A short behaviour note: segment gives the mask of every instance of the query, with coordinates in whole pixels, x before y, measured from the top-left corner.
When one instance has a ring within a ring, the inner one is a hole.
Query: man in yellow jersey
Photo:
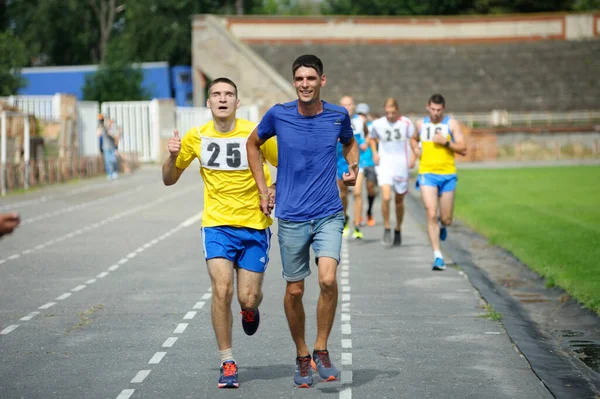
[[[262,300],[262,281],[268,262],[272,219],[261,211],[258,190],[247,161],[246,141],[257,124],[246,120],[236,119],[236,111],[240,104],[237,94],[237,87],[229,78],[219,78],[209,83],[207,107],[211,109],[213,121],[197,128],[190,129],[181,140],[176,129],[168,144],[170,155],[163,166],[162,172],[164,185],[174,185],[195,157],[200,160],[200,173],[205,183],[202,228],[204,254],[212,284],[212,322],[221,358],[220,376],[218,382],[218,388],[239,388],[238,369],[232,353],[232,319],[231,304],[233,293],[234,269],[237,275],[237,289],[242,317],[242,325],[246,334],[253,335],[258,328],[260,319],[258,307]],[[267,195],[270,209],[274,207],[274,188],[266,161],[277,167],[277,144],[275,139],[269,139],[260,148],[265,175],[270,189]]]
[[[429,116],[417,121],[415,131],[411,138],[411,147],[416,157],[420,159],[417,183],[417,189],[421,190],[423,202],[427,213],[427,219],[428,233],[434,254],[433,271],[446,270],[443,256],[440,250],[440,240],[445,240],[447,235],[447,227],[452,223],[457,177],[454,157],[454,153],[466,154],[466,145],[459,122],[452,118],[444,115],[445,107],[445,100],[441,94],[434,94],[428,101],[427,109]],[[438,219],[438,197],[440,214]]]

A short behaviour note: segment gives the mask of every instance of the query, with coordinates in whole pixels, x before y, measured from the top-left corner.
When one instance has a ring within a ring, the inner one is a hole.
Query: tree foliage
[[[20,68],[26,65],[28,57],[24,43],[8,31],[6,32],[0,32],[0,96],[9,96],[17,93],[18,89],[24,86],[24,81],[18,72]]]
[[[149,100],[151,95],[142,87],[143,77],[143,73],[141,69],[119,62],[111,62],[100,67],[96,73],[86,76],[86,81],[83,90],[83,94],[84,100],[103,102],[110,101],[132,101]]]

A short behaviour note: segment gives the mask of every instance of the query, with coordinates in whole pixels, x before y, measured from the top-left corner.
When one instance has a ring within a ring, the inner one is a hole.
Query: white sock
[[[230,349],[220,350],[219,351],[221,359],[221,363],[225,362],[226,361],[235,361],[232,354],[232,348],[228,348]]]
[[[442,224],[441,219],[438,220],[438,225],[440,229],[444,228],[446,226]]]
[[[441,252],[442,251],[436,250],[434,252],[433,250],[434,260],[438,258],[444,259],[443,258],[443,256]]]

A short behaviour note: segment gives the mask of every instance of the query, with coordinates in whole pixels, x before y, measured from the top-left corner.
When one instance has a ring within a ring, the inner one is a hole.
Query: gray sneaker
[[[401,246],[402,242],[402,238],[401,231],[395,230],[394,235],[393,245],[396,246]]]
[[[330,359],[328,350],[313,350],[313,361],[312,365],[315,370],[317,370],[321,378],[326,381],[336,381],[339,377],[339,372],[336,367],[332,364]]]
[[[391,233],[391,229],[384,229],[384,235],[382,240],[382,244],[386,247],[390,247],[393,245],[393,241]]]
[[[296,357],[296,363],[294,379],[295,386],[298,388],[308,388],[313,385],[313,381],[311,365],[311,359],[310,355],[302,357]]]

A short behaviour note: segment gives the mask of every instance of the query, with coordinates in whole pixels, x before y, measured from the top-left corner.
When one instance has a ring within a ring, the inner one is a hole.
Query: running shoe
[[[440,232],[439,237],[441,241],[445,241],[447,237],[447,230],[446,226],[442,226],[444,227],[440,227]]]
[[[395,230],[394,234],[394,238],[393,245],[396,246],[401,246],[402,240],[402,238],[401,231]]]
[[[350,233],[350,229],[347,224],[345,225],[344,226],[343,233],[343,237],[348,237]]]
[[[353,234],[353,239],[363,239],[363,233],[357,228],[355,228]]]
[[[361,216],[359,223],[359,226],[363,227],[367,224],[366,223],[363,217]]]
[[[367,218],[367,226],[374,227],[376,223],[375,224],[375,220],[372,215],[368,215]]]
[[[294,379],[295,386],[298,388],[308,388],[313,385],[313,381],[311,365],[312,360],[310,355],[305,356],[296,358],[296,365]]]
[[[433,264],[432,269],[434,271],[441,271],[446,270],[446,266],[444,262],[443,258],[436,258]]]
[[[218,388],[239,388],[238,373],[238,368],[236,363],[233,360],[222,362],[220,370],[220,376],[218,382]]]
[[[339,376],[339,372],[336,367],[332,364],[330,359],[328,350],[313,350],[313,358],[312,367],[317,371],[322,379],[326,381],[333,381],[337,380]]]
[[[240,313],[242,316],[242,326],[245,333],[250,336],[254,334],[257,330],[259,326],[260,322],[260,313],[258,308],[254,309],[246,310],[242,309]]]
[[[385,229],[384,230],[384,235],[382,240],[382,244],[387,247],[391,247],[393,244],[391,232],[391,229],[387,228]]]

